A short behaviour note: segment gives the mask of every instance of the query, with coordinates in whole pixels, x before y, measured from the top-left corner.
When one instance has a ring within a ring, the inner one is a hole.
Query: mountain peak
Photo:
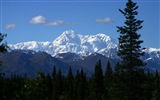
[[[97,36],[101,36],[102,37],[107,36],[106,34],[102,33],[98,33]],[[109,37],[110,36],[108,36],[108,37]]]
[[[68,31],[64,31],[59,37],[54,40],[53,44],[55,48],[56,53],[54,54],[60,53],[64,53],[68,52],[77,53],[83,55],[88,55],[89,53],[98,52],[96,53],[105,52],[106,49],[104,48],[108,48],[107,51],[108,50],[111,48],[114,48],[118,45],[114,42],[115,43],[112,43],[112,39],[108,36],[102,33],[100,33],[96,35],[83,35],[85,36],[76,33],[75,31],[71,30],[66,30]]]
[[[66,45],[66,43],[75,43],[73,44],[78,43],[79,43],[80,39],[79,35],[78,34],[77,35],[75,31],[71,30],[67,30],[65,31],[57,38],[53,41],[53,44],[56,45]]]
[[[62,33],[63,34],[71,34],[76,32],[73,30],[67,30]]]
[[[61,35],[61,36],[65,36],[74,38],[76,36],[76,32],[73,30],[68,30],[64,31]]]

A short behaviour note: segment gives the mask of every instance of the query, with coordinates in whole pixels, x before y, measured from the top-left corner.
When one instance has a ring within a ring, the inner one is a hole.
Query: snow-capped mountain
[[[117,58],[117,52],[116,54],[117,48],[117,44],[116,40],[115,40],[109,36],[105,35],[107,34],[100,33],[96,35],[81,35],[72,30],[69,30],[65,31],[58,37],[52,42],[39,42],[33,41],[20,43],[14,44],[9,44],[9,46],[13,51],[14,49],[25,50],[42,51],[52,55],[53,56],[55,56],[60,53],[65,53],[69,52],[78,54],[82,56],[87,56],[93,53],[98,53],[110,58]],[[158,58],[160,58],[160,49],[152,48],[146,48],[145,52],[148,53],[144,56],[146,56],[144,60],[151,59],[155,57]]]
[[[52,42],[38,42],[34,41],[19,43],[15,44],[11,44],[9,45],[10,49],[15,50],[22,50],[26,51],[30,50],[37,51],[42,51],[47,53],[51,55],[55,58],[58,59],[63,62],[67,63],[67,65],[73,65],[83,67],[79,65],[83,65],[86,69],[86,66],[93,65],[94,65],[91,60],[97,60],[94,58],[105,60],[103,61],[108,61],[103,59],[106,59],[113,60],[113,65],[117,63],[115,62],[120,60],[118,56],[117,58],[117,49],[118,45],[116,41],[112,38],[111,37],[104,34],[100,33],[96,35],[81,35],[72,30],[67,30],[69,31],[65,31],[58,37]],[[143,61],[147,63],[146,68],[152,72],[155,72],[157,69],[160,73],[160,47],[159,49],[155,48],[147,48],[147,46],[145,50],[145,54],[142,58]],[[90,66],[91,70],[92,69],[94,68]]]
[[[114,53],[112,52],[116,52],[116,49],[115,49],[117,46],[116,40],[115,40],[108,36],[104,34],[100,33],[96,35],[85,35],[85,36],[78,34],[75,31],[71,30],[67,30],[69,31],[64,31],[61,35],[52,42],[38,42],[34,41],[19,43],[12,45],[14,44],[9,44],[9,47],[12,49],[29,50],[38,51],[42,51],[46,52],[51,55],[54,56],[59,53],[64,53],[68,52],[80,54],[82,56],[86,56],[90,54],[95,52],[98,53],[102,54],[108,57],[113,57],[117,55],[113,55]]]

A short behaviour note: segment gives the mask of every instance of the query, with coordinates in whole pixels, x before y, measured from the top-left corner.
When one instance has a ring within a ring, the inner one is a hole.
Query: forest
[[[27,77],[27,75],[23,76],[24,77],[15,75],[14,74],[7,78],[2,72],[0,75],[0,96],[1,100],[160,100],[160,76],[158,72],[154,73],[146,72],[143,71],[137,72],[136,71],[131,73],[117,70],[113,71],[111,67],[110,62],[107,63],[105,72],[103,74],[101,62],[100,59],[96,64],[94,73],[91,77],[87,77],[83,69],[76,71],[78,72],[74,75],[73,75],[71,67],[68,69],[68,73],[69,74],[65,75],[62,74],[60,69],[56,69],[54,65],[53,70],[51,75],[47,74],[46,76],[43,72],[37,72],[37,77],[33,78]],[[116,68],[119,66],[117,63]]]

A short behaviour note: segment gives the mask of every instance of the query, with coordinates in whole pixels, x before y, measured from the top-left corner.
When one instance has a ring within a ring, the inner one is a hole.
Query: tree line
[[[131,76],[130,73],[125,73],[127,72],[117,70],[113,71],[109,61],[107,63],[105,72],[103,74],[101,62],[100,60],[96,63],[94,72],[92,76],[88,78],[83,70],[83,69],[77,71],[75,75],[73,75],[71,67],[69,69],[67,75],[63,75],[60,69],[58,71],[54,65],[54,67],[51,75],[47,74],[46,76],[43,72],[37,72],[37,77],[33,78],[31,78],[27,77],[27,75],[23,77],[16,75],[11,75],[11,77],[5,77],[1,72],[0,77],[0,96],[1,100],[159,100],[160,98],[160,76],[156,70],[156,73],[150,73],[149,71],[145,73],[144,71],[132,73],[135,75]],[[132,81],[131,82],[130,77],[132,77]],[[117,63],[116,68],[119,66]]]

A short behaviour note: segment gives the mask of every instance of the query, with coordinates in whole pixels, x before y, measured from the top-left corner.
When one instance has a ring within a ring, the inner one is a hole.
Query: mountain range
[[[94,52],[102,54],[106,56],[107,57],[115,57],[116,55],[117,41],[112,38],[104,34],[100,33],[96,35],[86,35],[84,36],[76,33],[76,32],[72,30],[68,30],[66,31],[65,31],[58,37],[52,42],[41,42],[31,41],[27,42],[19,43],[12,45],[14,44],[9,44],[9,47],[13,50],[17,49],[22,50],[28,50],[39,51],[43,51],[53,56],[57,55],[56,54],[69,52],[78,54],[82,56],[87,56]]]
[[[41,42],[33,41],[25,42],[14,44],[9,44],[8,46],[10,47],[11,51],[3,55],[4,66],[8,66],[8,68],[14,67],[12,68],[16,71],[17,66],[21,66],[25,63],[27,63],[26,66],[23,66],[25,68],[30,66],[30,69],[39,69],[43,70],[49,74],[54,65],[61,69],[66,73],[65,70],[71,66],[75,70],[83,68],[88,74],[92,74],[93,72],[95,63],[100,59],[102,60],[103,70],[106,66],[106,64],[109,59],[114,69],[114,65],[121,59],[117,56],[118,45],[117,41],[109,36],[105,35],[107,34],[100,33],[96,35],[81,35],[72,30],[68,30],[66,31],[65,31],[58,37],[52,42]],[[160,73],[160,49],[158,48],[151,48],[147,47],[145,51],[145,55],[141,58],[144,62],[147,62],[146,69],[150,70],[151,72],[155,72],[157,69]],[[16,61],[15,62],[15,66],[13,66],[14,64],[13,63],[15,59],[10,59],[8,58],[13,58],[10,56],[16,56],[18,60]],[[5,64],[6,63],[8,63],[7,60],[13,60],[13,61],[10,66]],[[23,64],[19,64],[22,60]],[[28,72],[25,70],[26,73],[30,72],[28,70]],[[18,55],[21,55],[21,57],[18,57]],[[5,71],[7,72],[7,70],[5,67]],[[38,61],[36,61],[40,59],[42,60]],[[48,61],[50,58],[50,62]],[[23,54],[24,57],[22,57]],[[29,68],[26,69],[29,70]]]

